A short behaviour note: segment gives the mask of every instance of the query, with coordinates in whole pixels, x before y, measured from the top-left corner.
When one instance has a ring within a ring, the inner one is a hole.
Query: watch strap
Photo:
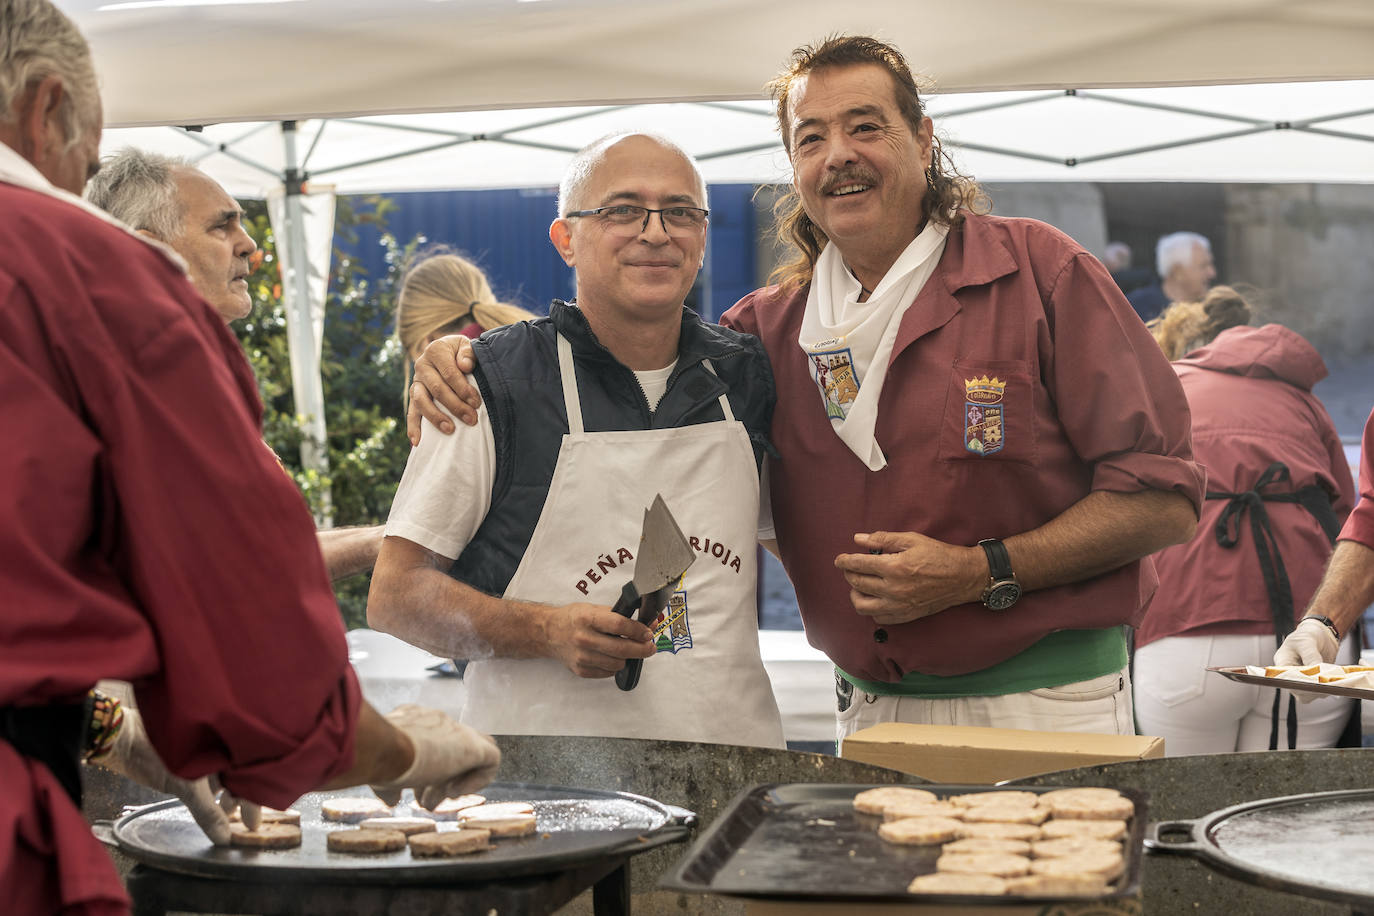
[[[1003,543],[997,539],[985,539],[978,542],[978,546],[982,547],[988,559],[991,578],[994,582],[1014,578],[1009,555]]]
[[[1326,626],[1335,638],[1338,643],[1342,640],[1342,636],[1338,627],[1332,619],[1324,615],[1308,614],[1302,618],[1314,620]]]

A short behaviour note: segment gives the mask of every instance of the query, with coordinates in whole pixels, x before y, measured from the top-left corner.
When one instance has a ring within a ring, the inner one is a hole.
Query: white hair
[[[146,230],[162,241],[170,242],[181,234],[185,213],[176,178],[179,171],[194,169],[183,159],[144,151],[129,147],[103,161],[100,171],[90,180],[85,189],[85,197],[92,204],[106,211],[135,230]]]
[[[1102,262],[1113,272],[1130,267],[1132,259],[1132,251],[1129,245],[1120,241],[1113,241],[1106,246]]]
[[[66,96],[58,113],[65,136],[65,148],[69,150],[81,141],[88,131],[99,128],[99,93],[88,45],[72,22],[48,0],[0,0],[0,122],[12,122],[20,113],[16,110],[27,89],[42,80],[54,76],[61,80]]]
[[[1192,232],[1183,231],[1162,236],[1158,241],[1156,251],[1156,270],[1161,280],[1166,279],[1174,267],[1185,265],[1191,259],[1194,246],[1200,246],[1210,254],[1211,249],[1209,240],[1205,236]]]
[[[601,162],[607,150],[616,143],[629,137],[638,136],[644,137],[681,156],[691,169],[697,183],[701,207],[709,209],[706,184],[695,160],[677,144],[658,134],[634,131],[625,131],[609,134],[584,147],[576,153],[566,169],[559,187],[557,202],[557,214],[562,217],[575,210],[583,209],[585,188],[596,168]]]

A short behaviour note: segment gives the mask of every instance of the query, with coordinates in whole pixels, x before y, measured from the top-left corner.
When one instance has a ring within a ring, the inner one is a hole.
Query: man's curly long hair
[[[915,79],[901,52],[891,45],[870,37],[841,35],[828,38],[818,45],[796,48],[786,68],[765,87],[777,104],[778,126],[785,150],[792,155],[792,138],[789,131],[789,109],[793,87],[800,78],[823,69],[869,64],[881,65],[892,77],[895,97],[901,113],[913,133],[920,130],[925,114]],[[928,186],[922,203],[924,218],[953,226],[962,222],[964,211],[984,212],[988,207],[988,197],[974,180],[959,173],[937,137],[932,137],[932,164],[926,172]],[[809,284],[816,261],[829,239],[806,213],[794,186],[774,206],[779,243],[797,249],[795,257],[774,270],[771,278],[787,289]]]

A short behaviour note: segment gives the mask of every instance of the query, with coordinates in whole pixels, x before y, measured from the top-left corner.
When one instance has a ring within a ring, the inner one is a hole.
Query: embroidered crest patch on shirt
[[[655,647],[658,652],[666,651],[675,654],[681,650],[692,648],[693,643],[688,614],[687,595],[684,576],[679,579],[678,586],[671,595],[665,608],[651,624],[655,637]]]
[[[813,351],[810,355],[812,375],[820,391],[828,418],[842,420],[846,418],[850,407],[858,396],[860,386],[855,373],[850,349],[846,347],[837,349]]]
[[[1005,427],[1002,401],[1006,382],[985,376],[964,380],[966,392],[964,441],[966,450],[979,455],[989,455],[1001,450],[1005,443]]]

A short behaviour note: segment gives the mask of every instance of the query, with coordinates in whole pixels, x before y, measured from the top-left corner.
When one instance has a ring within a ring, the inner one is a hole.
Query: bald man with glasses
[[[703,263],[709,214],[704,181],[691,157],[661,138],[631,133],[605,138],[579,152],[565,174],[549,239],[576,276],[576,300],[552,303],[549,317],[492,331],[472,343],[479,364],[473,376],[483,400],[475,428],[457,423],[455,435],[421,435],[395,498],[369,596],[369,623],[435,653],[466,659],[464,721],[503,734],[600,735],[783,747],[780,717],[759,652],[755,598],[760,462],[766,450],[775,394],[769,363],[757,339],[705,323],[683,303]],[[661,493],[697,554],[662,614],[646,624],[615,614],[610,607],[633,575],[644,510]],[[638,687],[620,691],[613,678],[629,659],[645,659]]]

